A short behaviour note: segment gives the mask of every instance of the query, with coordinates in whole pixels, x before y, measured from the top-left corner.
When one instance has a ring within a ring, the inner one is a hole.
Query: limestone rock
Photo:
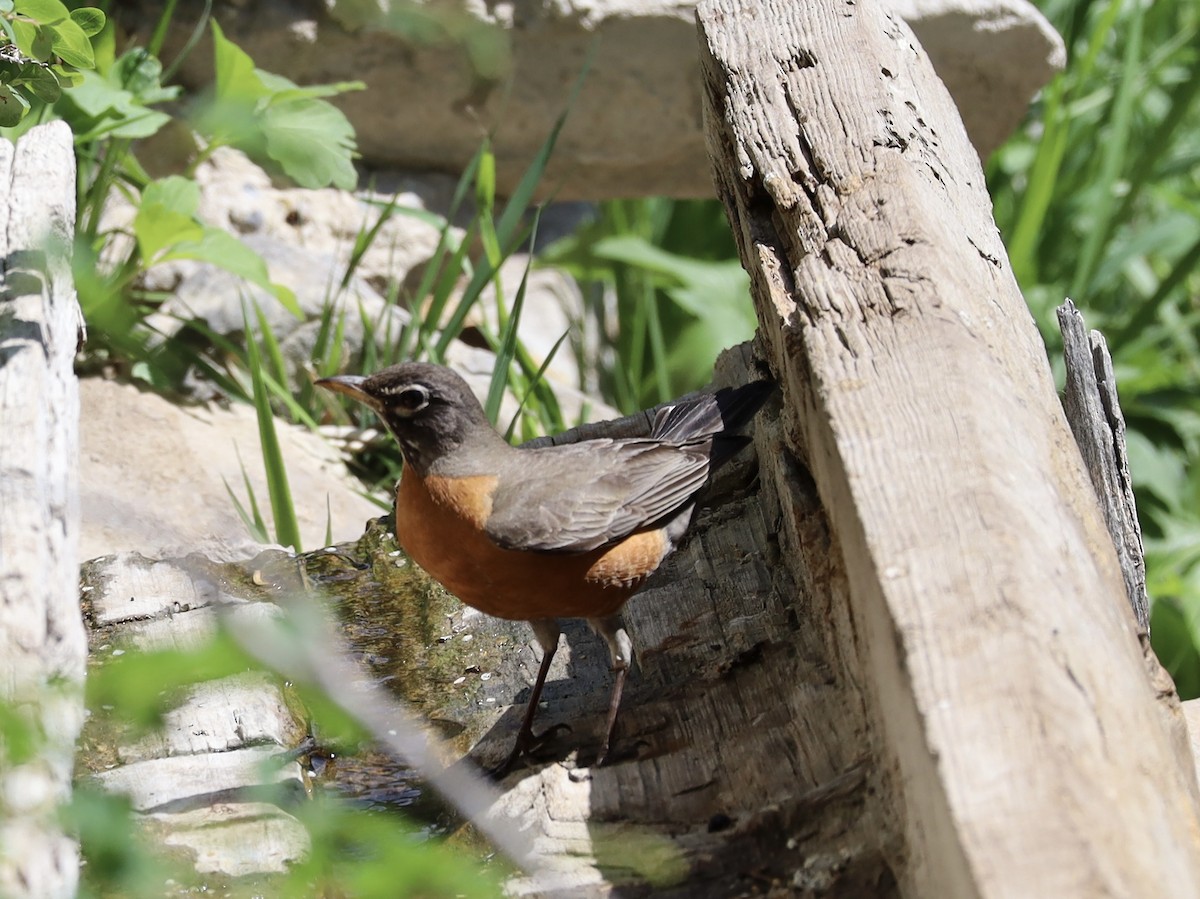
[[[207,873],[234,877],[281,873],[308,853],[310,839],[304,826],[289,812],[306,792],[305,773],[290,752],[304,741],[308,725],[284,696],[280,679],[264,673],[244,673],[191,685],[165,715],[160,727],[145,735],[105,708],[96,709],[85,730],[80,765],[88,781],[108,792],[126,795],[134,812],[132,820],[153,843],[178,849],[200,876],[190,891],[203,892]],[[225,592],[222,587],[250,593],[217,575],[211,562],[193,554],[187,559],[156,561],[131,553],[114,555],[83,565],[83,604],[86,610],[92,664],[101,666],[128,652],[197,649],[214,638],[220,616],[233,629],[260,617],[281,615],[278,605]],[[280,560],[261,557],[246,564],[272,564]]]
[[[371,333],[378,359],[391,358],[391,348],[413,318],[407,303],[423,314],[422,298],[410,296],[436,250],[441,232],[428,219],[449,218],[453,180],[441,175],[395,176],[357,194],[332,189],[312,190],[275,186],[265,172],[239,152],[224,147],[198,168],[196,178],[201,187],[200,220],[232,233],[263,259],[272,280],[292,290],[303,316],[299,319],[272,294],[214,266],[186,260],[159,264],[148,270],[146,286],[169,295],[148,321],[159,334],[171,335],[193,319],[216,334],[239,338],[245,328],[242,297],[257,305],[288,361],[293,386],[307,381],[315,369],[316,344],[326,312],[341,323],[343,360],[357,357]],[[558,269],[530,269],[518,335],[536,364],[541,365],[564,333],[580,331],[575,325],[583,315],[583,302],[577,282]],[[570,340],[557,349],[546,373],[566,395],[580,383],[579,370]],[[506,308],[511,308],[531,257],[517,252],[502,263],[499,279]],[[484,325],[497,332],[496,290],[488,284],[465,323],[468,331]],[[356,237],[377,225],[383,208],[394,196],[402,212],[387,217],[342,287]],[[105,213],[105,230],[128,231],[136,209],[116,196]],[[455,344],[446,359],[473,372],[484,370],[471,350]],[[568,394],[563,400],[568,419],[574,423],[585,400]],[[118,238],[105,256],[108,264],[116,264],[123,250]],[[444,317],[448,319],[466,285],[464,281],[450,298]],[[450,224],[453,240],[463,238],[462,228]],[[490,377],[495,358],[489,355],[485,373]],[[558,228],[570,226],[560,217]],[[425,218],[408,212],[431,213]],[[473,343],[483,343],[477,332]]]
[[[597,199],[646,195],[711,196],[713,191],[702,128],[694,3],[683,0],[562,0],[552,3],[465,4],[443,14],[438,33],[456,35],[460,42],[420,44],[382,26],[380,18],[400,2],[372,4],[328,3],[325,16],[298,0],[250,0],[215,5],[214,15],[260,67],[305,84],[360,79],[369,89],[335,99],[357,129],[360,148],[368,167],[462,171],[485,133],[492,136],[501,191],[510,193],[567,104],[573,85],[590,55],[590,70],[558,143],[543,187],[558,198]],[[1019,123],[1031,98],[1065,63],[1063,42],[1027,0],[892,0],[891,8],[913,28],[954,97],[979,155],[987,156]],[[165,55],[172,56],[191,32],[202,3],[194,0],[179,5]],[[211,81],[211,55],[203,46],[189,56],[181,73],[186,82],[197,86]],[[159,18],[160,5],[141,3],[141,13],[124,17],[142,46]],[[370,5],[376,15],[350,15]]]
[[[226,482],[245,504],[241,462],[244,466],[265,518],[271,517],[254,410],[245,405],[179,407],[156,395],[110,381],[81,379],[81,452],[80,467],[82,526],[81,559],[129,550],[151,554],[205,552],[214,557],[234,558],[258,552],[226,491]],[[363,522],[382,513],[379,507],[360,496],[361,485],[349,476],[336,451],[317,435],[281,422],[277,426],[304,545],[309,548],[323,544],[328,515],[336,527],[353,529],[334,536],[345,540],[359,535]]]

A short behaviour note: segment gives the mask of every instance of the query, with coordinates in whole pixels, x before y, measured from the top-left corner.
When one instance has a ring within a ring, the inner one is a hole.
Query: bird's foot
[[[571,732],[570,726],[564,723],[558,723],[539,734],[534,735],[530,729],[519,734],[511,752],[504,762],[486,771],[486,776],[493,780],[502,780],[512,771],[517,761],[523,757],[531,755],[549,743],[561,733]]]

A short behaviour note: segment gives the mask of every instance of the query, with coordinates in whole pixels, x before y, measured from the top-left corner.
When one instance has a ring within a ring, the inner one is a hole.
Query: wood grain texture
[[[849,586],[849,615],[832,623],[845,677],[862,689],[871,719],[872,778],[888,831],[879,836],[905,895],[917,896],[1148,896],[1200,892],[1197,791],[1178,702],[1147,678],[1116,560],[1077,448],[1063,418],[1041,341],[1013,278],[990,211],[983,176],[952,103],[908,29],[871,0],[788,4],[750,0],[706,0],[699,6],[708,134],[717,184],[750,275],[767,353],[784,386],[786,447],[812,471]],[[793,565],[797,536],[783,529],[780,556]],[[789,474],[777,464],[776,486],[786,502]]]
[[[1082,316],[1072,301],[1068,300],[1055,311],[1063,338],[1066,375],[1063,403],[1068,422],[1079,446],[1117,554],[1128,599],[1139,627],[1148,634],[1150,629],[1150,604],[1147,592],[1144,551],[1129,468],[1125,437],[1125,422],[1120,406],[1112,363],[1103,335],[1097,331],[1087,332]]]
[[[30,130],[16,146],[0,139],[0,440],[0,701],[15,704],[47,738],[33,760],[21,765],[0,764],[0,894],[15,897],[74,896],[79,857],[74,842],[61,833],[56,806],[69,795],[74,743],[83,719],[82,684],[86,647],[78,605],[78,394],[72,363],[80,337],[80,318],[70,273],[69,254],[75,216],[75,170],[71,132],[62,121]]]

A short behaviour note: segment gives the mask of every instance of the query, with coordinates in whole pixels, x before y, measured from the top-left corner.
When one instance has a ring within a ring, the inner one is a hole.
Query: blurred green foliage
[[[560,266],[574,275],[590,298],[602,343],[600,385],[606,399],[626,414],[661,403],[706,384],[711,379],[712,363],[721,350],[752,337],[756,324],[754,309],[747,301],[749,279],[742,267],[722,209],[717,201],[680,201],[657,199],[603,202],[595,220],[575,234],[558,241],[539,256],[542,263]]]
[[[396,899],[407,896],[498,897],[503,865],[486,867],[469,853],[439,844],[426,830],[392,812],[366,811],[320,787],[303,800],[264,788],[262,800],[271,801],[300,822],[309,837],[310,853],[282,875],[263,874],[236,878],[196,873],[183,852],[166,856],[123,797],[106,794],[84,777],[63,812],[64,824],[79,837],[85,861],[80,896],[150,897],[163,895],[170,885],[180,892],[221,892],[226,895],[296,897],[343,895],[371,899]],[[92,661],[87,682],[87,702],[92,714],[88,727],[128,742],[160,724],[164,714],[186,697],[192,685],[262,669],[261,663],[244,651],[237,639],[222,627],[212,639],[188,649],[144,651],[131,647],[123,654]],[[339,702],[309,683],[291,682],[286,689],[300,700],[322,736],[323,745],[353,750],[366,737],[361,727]],[[0,703],[0,734],[9,739],[15,732]],[[297,646],[305,638],[296,631]]]
[[[301,87],[284,78],[262,71],[211,21],[216,82],[204,96],[167,112],[165,104],[181,100],[180,88],[163,84],[164,68],[157,55],[165,28],[161,22],[151,48],[131,47],[118,53],[114,26],[97,10],[67,11],[58,0],[22,0],[14,13],[0,15],[15,43],[3,48],[11,64],[0,63],[0,87],[19,94],[26,113],[6,123],[4,136],[13,139],[32,126],[52,118],[63,118],[72,128],[79,165],[77,239],[74,261],[76,287],[89,329],[88,359],[95,363],[117,364],[160,389],[175,389],[193,364],[213,374],[214,364],[194,342],[162,339],[146,322],[159,299],[142,287],[146,271],[169,261],[188,259],[215,265],[264,290],[297,315],[301,313],[290,290],[271,281],[261,258],[229,233],[199,221],[199,189],[193,177],[197,167],[223,146],[237,147],[269,171],[305,187],[352,187],[356,184],[354,132],[344,115],[323,98],[364,87],[356,82]],[[138,142],[170,127],[178,127],[191,148],[184,172],[153,179],[138,161]],[[103,218],[118,195],[136,207],[136,217],[128,228]],[[29,72],[57,73],[69,89],[53,91],[30,79]],[[174,3],[166,5],[163,22],[169,20]],[[87,54],[75,47],[81,34],[86,47]],[[43,54],[29,61],[25,54]]]
[[[3,0],[0,4],[0,106],[0,127],[15,127],[36,107],[55,103],[61,98],[64,87],[78,86],[82,76],[80,70],[90,70],[95,63],[91,39],[104,29],[107,19],[101,10],[94,8],[69,9],[58,0]]]
[[[1068,295],[1081,307],[1088,325],[1104,332],[1113,357],[1121,403],[1129,428],[1129,457],[1146,544],[1148,587],[1153,602],[1152,638],[1185,699],[1200,695],[1200,656],[1197,651],[1200,604],[1200,302],[1200,5],[1182,0],[1146,4],[1111,0],[1043,0],[1040,7],[1065,38],[1068,54],[1067,70],[1042,92],[1022,129],[992,156],[986,172],[996,214],[1016,275],[1055,360],[1062,347],[1052,310]]]

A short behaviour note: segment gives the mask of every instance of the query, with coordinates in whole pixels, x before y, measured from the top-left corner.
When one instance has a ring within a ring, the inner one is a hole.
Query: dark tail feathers
[[[670,406],[663,407],[657,414],[651,436],[656,438],[675,441],[686,441],[711,435],[710,470],[715,470],[750,442],[750,438],[735,433],[749,422],[775,390],[776,386],[773,381],[760,380],[735,388],[724,388],[711,394],[702,394],[684,399]]]

